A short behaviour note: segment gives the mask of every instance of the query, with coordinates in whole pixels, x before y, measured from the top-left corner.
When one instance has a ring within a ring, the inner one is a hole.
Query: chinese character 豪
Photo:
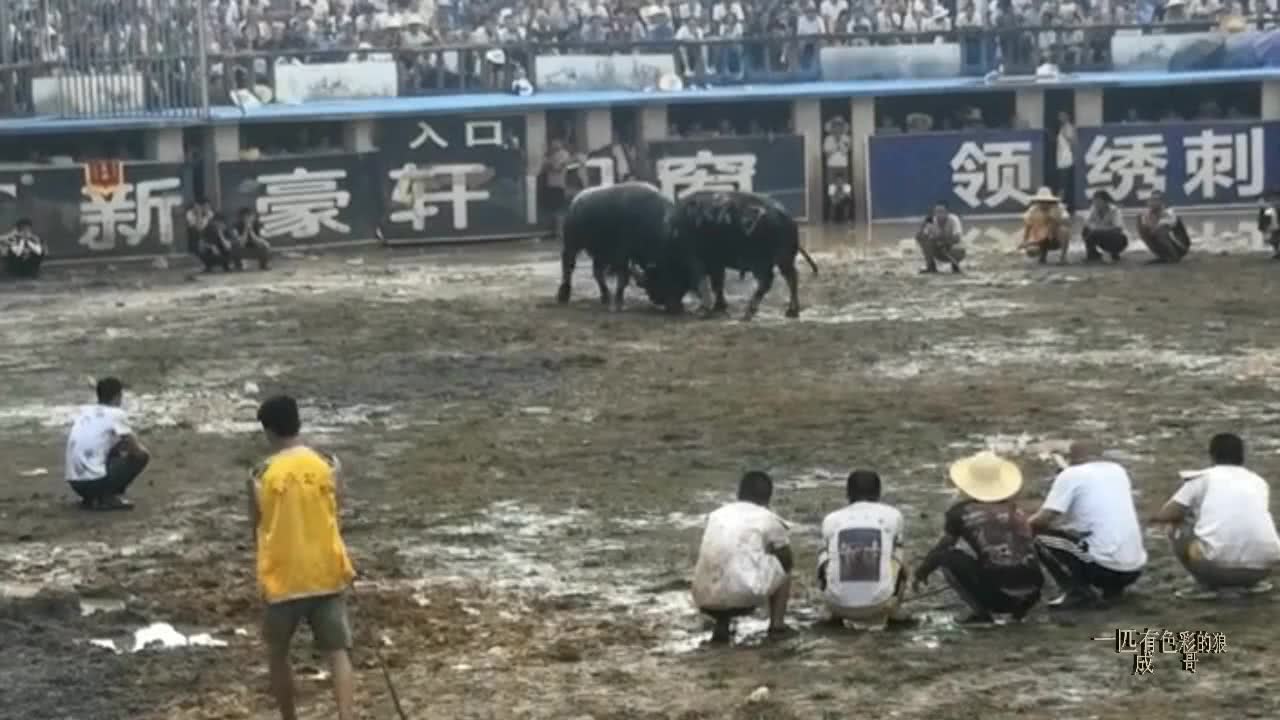
[[[1161,635],[1160,642],[1162,654],[1173,654],[1178,652],[1178,636],[1172,631],[1168,630],[1164,630]]]
[[[468,188],[468,176],[486,173],[489,168],[480,164],[449,164],[428,166],[421,169],[411,163],[389,172],[389,177],[397,182],[391,198],[393,202],[409,206],[391,213],[390,220],[394,223],[411,222],[414,230],[424,230],[426,218],[438,216],[440,210],[437,203],[452,203],[452,226],[459,231],[469,226],[468,201],[482,201],[490,199],[490,192],[486,190],[475,190]],[[435,189],[447,177],[447,188],[442,190]]]
[[[1165,172],[1168,164],[1167,147],[1161,134],[1147,134],[1113,137],[1097,135],[1085,152],[1087,194],[1091,196],[1098,191],[1107,191],[1116,202],[1123,202],[1136,192],[1137,199],[1147,200],[1154,191],[1165,192],[1167,180]]]
[[[257,176],[256,181],[264,186],[263,194],[256,200],[256,207],[263,223],[263,237],[272,238],[287,234],[296,239],[317,238],[322,226],[346,235],[351,228],[337,219],[341,210],[349,206],[351,197],[349,192],[340,189],[339,182],[346,179],[346,169],[339,169],[311,172],[304,168],[297,168],[292,173]]]
[[[1214,200],[1218,189],[1234,188],[1237,198],[1256,197],[1262,193],[1264,180],[1264,128],[1255,126],[1246,132],[1230,133],[1219,133],[1207,128],[1196,136],[1184,138],[1186,174],[1183,190],[1189,197],[1194,191],[1203,200]]]
[[[421,121],[417,123],[421,133],[409,144],[409,149],[419,149],[429,138],[437,147],[444,148],[448,148],[448,143],[443,137],[439,135],[431,125],[426,122]]]
[[[951,160],[953,192],[973,209],[985,204],[988,208],[995,208],[1011,200],[1024,205],[1028,202],[1032,183],[1031,172],[1032,142],[1026,141],[977,143],[973,141],[964,142]]]
[[[125,183],[106,193],[99,193],[88,187],[81,188],[87,199],[80,205],[81,221],[85,228],[80,239],[81,244],[93,251],[107,251],[115,249],[117,233],[122,235],[128,247],[136,247],[151,234],[153,218],[157,223],[158,237],[160,244],[171,245],[173,241],[173,212],[183,204],[181,193],[170,192],[181,188],[180,178],[162,178],[142,181],[136,184]]]
[[[1138,651],[1140,642],[1140,636],[1139,632],[1131,629],[1118,629],[1116,632],[1116,653],[1130,653]]]
[[[465,126],[466,147],[488,146],[503,147],[502,124],[500,120],[489,120],[487,121],[466,121]]]
[[[752,192],[757,159],[754,154],[736,154],[716,155],[707,150],[699,150],[694,157],[669,157],[658,159],[656,169],[661,191],[670,197],[678,199],[698,190],[708,190]]]

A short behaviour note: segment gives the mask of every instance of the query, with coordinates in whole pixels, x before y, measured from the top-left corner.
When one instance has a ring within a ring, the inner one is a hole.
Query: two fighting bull
[[[673,203],[650,184],[631,182],[583,191],[571,203],[563,230],[562,280],[556,299],[561,303],[568,303],[577,256],[584,250],[593,258],[593,273],[601,292],[601,302],[616,311],[622,308],[625,289],[632,280],[645,291],[651,301],[673,313],[682,312],[684,295],[696,291],[701,298],[701,315],[727,311],[724,289],[725,271],[730,268],[753,274],[757,285],[742,319],[750,320],[773,285],[775,267],[788,284],[789,300],[786,315],[793,318],[800,314],[795,256],[802,254],[816,275],[818,266],[800,245],[797,225],[781,205],[764,196],[742,192],[698,191]],[[611,298],[606,278],[610,274],[618,280]]]

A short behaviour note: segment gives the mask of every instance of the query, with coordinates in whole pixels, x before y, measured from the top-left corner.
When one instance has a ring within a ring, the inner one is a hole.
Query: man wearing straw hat
[[[1030,206],[1024,216],[1023,243],[1018,247],[1030,257],[1038,258],[1039,263],[1045,264],[1050,251],[1060,250],[1059,264],[1065,264],[1070,240],[1070,219],[1060,201],[1048,187],[1042,187],[1029,200]]]
[[[774,485],[768,474],[760,471],[749,471],[739,481],[738,500],[709,513],[694,571],[692,593],[696,606],[715,621],[712,643],[728,643],[732,637],[732,623],[736,618],[751,614],[755,608],[767,604],[770,616],[769,634],[786,633],[785,616],[790,590],[790,575],[793,563],[786,524],[768,508]]]
[[[991,622],[995,614],[1009,614],[1020,621],[1040,599],[1043,577],[1027,518],[1017,507],[1014,498],[1022,487],[1022,474],[1017,465],[987,450],[956,462],[950,467],[949,478],[964,497],[945,513],[943,536],[924,558],[914,577],[913,588],[918,593],[935,569],[941,568],[948,583],[973,613],[962,621],[968,623]],[[969,553],[955,546],[963,539]]]

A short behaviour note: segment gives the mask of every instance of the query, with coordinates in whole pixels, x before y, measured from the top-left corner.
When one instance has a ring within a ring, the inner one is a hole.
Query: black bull
[[[799,316],[798,277],[795,264],[796,256],[802,254],[816,275],[818,266],[800,245],[798,226],[781,205],[766,197],[747,192],[697,191],[686,196],[677,203],[671,225],[671,243],[676,250],[667,254],[668,262],[678,263],[674,268],[664,264],[648,270],[643,283],[654,301],[670,307],[672,297],[681,298],[696,287],[689,279],[706,273],[715,296],[715,312],[728,309],[724,294],[725,271],[729,268],[752,273],[757,284],[743,319],[752,318],[772,286],[775,266],[788,284],[789,299],[786,315],[792,318]],[[692,272],[677,266],[682,260],[693,263]]]
[[[684,288],[698,283],[696,277],[675,278],[674,272],[694,273],[694,265],[673,255],[670,230],[675,205],[652,185],[639,182],[627,182],[604,187],[590,188],[579,193],[570,204],[563,226],[562,279],[557,295],[558,303],[568,303],[571,293],[571,280],[579,253],[586,251],[593,260],[593,271],[603,304],[610,305],[610,296],[606,275],[617,277],[617,286],[612,297],[612,309],[621,311],[625,291],[633,275],[644,286],[645,270],[660,267],[671,277],[666,281],[674,287]],[[667,294],[668,303],[663,303],[660,295],[649,290],[650,299],[676,311],[685,292]]]

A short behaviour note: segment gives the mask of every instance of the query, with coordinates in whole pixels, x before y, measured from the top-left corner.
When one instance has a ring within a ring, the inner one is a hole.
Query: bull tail
[[[797,248],[799,252],[808,263],[815,275],[818,274],[818,267],[815,262],[803,247],[798,244]]]

